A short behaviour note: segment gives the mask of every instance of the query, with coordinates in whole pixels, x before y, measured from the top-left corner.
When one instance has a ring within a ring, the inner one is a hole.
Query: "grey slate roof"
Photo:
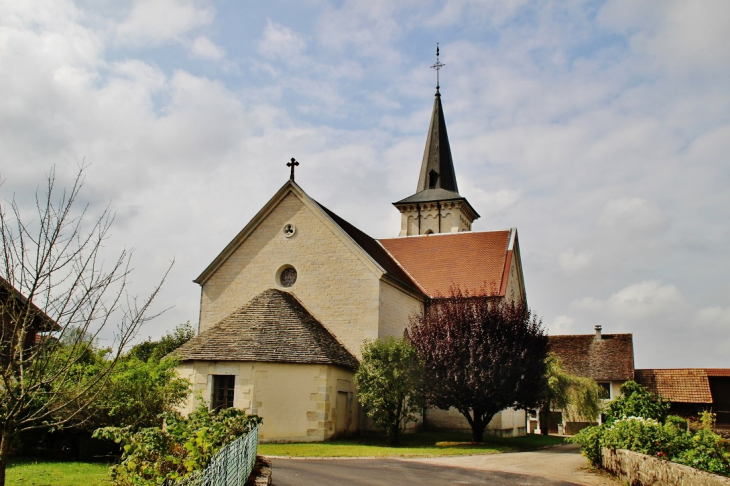
[[[358,361],[324,326],[311,315],[293,295],[277,289],[269,289],[258,295],[247,304],[231,314],[212,327],[204,331],[170,354],[183,361],[248,361],[317,364],[331,364],[355,369],[358,365]]]
[[[549,335],[550,352],[561,358],[564,368],[569,372],[579,376],[592,378],[598,381],[625,381],[634,379],[634,363],[632,334],[603,334],[601,340],[596,340],[594,334],[587,335]]]
[[[426,189],[418,192],[394,204],[405,203],[428,202],[437,200],[440,201],[465,200],[465,198],[456,192],[455,192],[440,188],[436,188],[432,189]]]
[[[415,291],[420,293],[419,287],[392,256],[386,251],[380,243],[339,216],[327,208],[317,202],[320,207],[346,234],[385,270],[388,275]]]
[[[439,174],[435,187],[447,190],[458,194],[458,190],[453,163],[439,91],[436,91],[431,120],[418,183],[417,192],[429,189],[429,173],[433,170]]]

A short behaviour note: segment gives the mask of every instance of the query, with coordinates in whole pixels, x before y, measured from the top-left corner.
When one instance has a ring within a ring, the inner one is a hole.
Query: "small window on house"
[[[235,375],[213,375],[213,386],[212,407],[216,410],[233,407],[235,380]]]
[[[439,177],[439,173],[432,169],[429,173],[429,188],[432,189],[436,188],[436,186],[438,182]]]
[[[611,386],[609,382],[599,382],[598,384],[601,389],[602,389],[601,398],[607,400],[611,399]]]

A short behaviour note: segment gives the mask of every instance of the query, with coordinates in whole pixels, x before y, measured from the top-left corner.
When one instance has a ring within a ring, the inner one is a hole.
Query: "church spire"
[[[439,71],[445,65],[439,61],[439,48],[437,43],[437,62],[432,66],[437,72],[437,83],[432,115],[422,162],[416,193],[393,204],[402,212],[400,236],[425,235],[436,233],[452,233],[471,230],[472,223],[479,216],[466,199],[459,194],[441,101]]]
[[[452,158],[441,101],[441,96],[437,87],[430,124],[417,187],[417,192],[429,189],[444,189],[458,194],[458,190]]]

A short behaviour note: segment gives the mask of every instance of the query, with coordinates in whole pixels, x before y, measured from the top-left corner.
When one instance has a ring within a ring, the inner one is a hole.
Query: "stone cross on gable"
[[[295,177],[295,167],[299,165],[300,165],[298,161],[295,160],[295,158],[291,158],[291,162],[287,163],[286,165],[291,168],[290,180],[294,181]]]

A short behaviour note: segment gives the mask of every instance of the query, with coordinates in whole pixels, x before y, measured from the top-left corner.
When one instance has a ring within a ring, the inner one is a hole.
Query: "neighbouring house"
[[[6,365],[10,357],[9,352],[17,343],[21,335],[20,328],[25,327],[24,331],[23,346],[26,349],[37,343],[40,333],[45,333],[59,329],[59,325],[34,304],[28,302],[27,298],[5,279],[0,276],[0,364]]]
[[[359,409],[353,376],[365,340],[402,335],[411,315],[422,311],[427,299],[449,296],[453,285],[477,295],[485,292],[498,298],[526,300],[526,295],[516,228],[472,233],[471,227],[478,214],[458,191],[440,95],[437,89],[416,193],[394,204],[402,214],[399,237],[375,240],[314,200],[294,180],[295,162],[292,158],[290,178],[195,280],[201,287],[199,335],[173,353],[180,359],[179,374],[191,380],[195,392],[183,409],[190,412],[200,397],[215,407],[234,406],[264,417],[260,433],[262,441],[318,441],[356,431],[366,423]],[[506,435],[525,434],[525,412],[509,410],[495,417],[488,427],[488,433]],[[455,412],[428,411],[428,425],[455,428],[469,428],[465,419]]]
[[[634,358],[632,334],[602,334],[602,326],[595,326],[595,334],[577,335],[549,335],[550,351],[561,359],[565,370],[572,374],[583,377],[593,378],[604,390],[604,397],[606,402],[610,401],[619,396],[621,385],[625,382],[634,379]],[[566,421],[561,411],[553,411],[550,422],[549,433],[556,433],[560,432],[571,435],[590,424],[589,422],[576,422]],[[596,417],[596,421],[600,422],[600,417]]]
[[[724,428],[730,428],[730,369],[690,368],[681,369],[635,369],[635,381],[654,393],[659,394],[671,403],[670,413],[686,416],[696,416],[699,412],[707,410],[717,414],[717,426]]]

